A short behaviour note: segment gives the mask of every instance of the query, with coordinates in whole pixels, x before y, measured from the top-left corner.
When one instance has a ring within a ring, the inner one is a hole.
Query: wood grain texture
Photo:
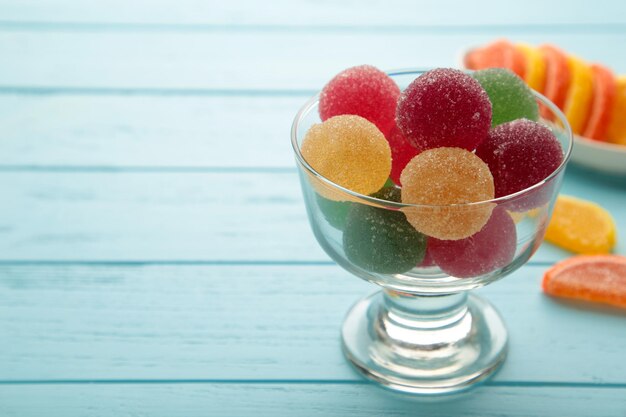
[[[59,261],[104,260],[110,261],[159,260],[329,261],[310,231],[296,171],[274,172],[226,172],[188,173],[130,172],[0,172],[0,193],[6,199],[0,207],[0,260],[54,260]],[[616,216],[620,229],[626,224],[626,215],[623,210],[623,195],[609,186],[573,177],[565,181],[564,192],[599,201]],[[567,257],[568,253],[549,245],[543,245],[530,262],[550,262]],[[624,254],[624,244],[621,240],[616,251]]]
[[[341,354],[339,330],[344,314],[355,301],[376,289],[373,285],[365,283],[333,265],[264,265],[159,265],[13,266],[0,266],[0,328],[4,344],[0,352],[0,381],[67,380],[184,380],[188,379],[229,380],[335,380],[360,381],[360,377],[351,370]],[[620,312],[571,305],[555,301],[541,294],[539,283],[545,267],[527,266],[501,281],[477,291],[495,304],[502,314],[510,332],[511,347],[509,356],[502,370],[495,378],[496,383],[559,383],[626,384],[626,367],[623,362],[623,348],[626,344],[626,316]]]
[[[179,1],[174,4],[166,0],[134,1],[112,0],[105,3],[94,1],[53,0],[43,3],[30,0],[4,0],[0,5],[0,15],[5,22],[74,22],[86,24],[118,23],[232,25],[281,25],[292,27],[303,25],[335,25],[360,26],[405,25],[409,26],[432,25],[455,25],[478,26],[487,24],[504,25],[545,24],[553,25],[607,23],[607,13],[610,17],[609,22],[625,23],[624,15],[606,12],[620,8],[617,0],[604,0],[597,2],[593,8],[583,1],[570,1],[565,8],[558,2],[546,2],[539,0],[529,0],[523,3],[497,3],[487,0],[477,0],[470,3],[461,3],[450,0],[434,3],[423,1],[417,2],[405,0],[354,2],[323,2],[278,0],[260,9],[254,0],[240,0],[226,3],[217,1],[189,0]]]
[[[360,416],[382,415],[389,416],[459,416],[494,417],[501,416],[530,417],[558,416],[585,417],[596,415],[607,417],[623,417],[626,412],[626,388],[616,388],[483,387],[469,394],[438,401],[417,401],[389,393],[370,385],[300,384],[293,386],[274,384],[252,385],[241,384],[225,385],[210,384],[192,385],[139,385],[117,385],[0,386],[0,411],[4,417],[25,417],[47,415],[56,415],[68,417],[131,416],[234,416]]]
[[[41,87],[83,89],[136,89],[183,90],[196,89],[240,91],[268,91],[318,90],[335,74],[346,67],[368,63],[384,69],[414,67],[458,66],[461,52],[472,46],[483,44],[501,35],[532,43],[553,42],[586,59],[601,61],[619,73],[626,73],[626,55],[617,53],[626,42],[626,33],[578,33],[570,34],[529,32],[525,34],[505,28],[494,33],[477,34],[452,32],[405,33],[389,32],[379,33],[323,30],[286,33],[282,31],[223,31],[163,33],[159,32],[55,31],[50,32],[0,31],[0,56],[11,56],[0,67],[0,85],[12,87]]]

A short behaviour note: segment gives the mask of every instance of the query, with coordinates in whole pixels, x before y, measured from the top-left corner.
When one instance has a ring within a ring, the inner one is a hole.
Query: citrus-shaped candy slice
[[[500,39],[482,47],[476,48],[470,51],[465,55],[464,64],[466,68],[475,70],[496,67],[509,69],[524,79],[526,68],[526,60],[521,51],[516,48],[512,43],[504,39]]]
[[[623,308],[626,308],[626,257],[618,255],[582,255],[567,259],[556,264],[545,273],[542,284],[544,292],[553,296],[588,301],[601,303]]]
[[[560,195],[557,199],[552,218],[547,228],[545,239],[554,244],[574,252],[584,254],[599,254],[611,252],[616,240],[616,227],[611,214],[597,204],[570,196]]]
[[[592,102],[590,106],[589,115],[583,134],[585,137],[598,140],[604,140],[608,126],[616,94],[616,82],[615,77],[610,69],[598,64],[593,64],[591,67],[593,75],[593,93]]]
[[[543,45],[538,47],[544,58],[546,66],[546,76],[544,90],[543,94],[559,108],[563,110],[571,79],[571,72],[569,68],[567,55],[560,49],[552,45]],[[552,114],[546,109],[542,109],[542,116],[547,117]]]
[[[546,63],[542,54],[539,50],[532,46],[527,44],[520,43],[515,45],[515,48],[521,52],[525,59],[526,64],[525,67],[526,69],[524,79],[529,87],[543,94],[546,77]]]
[[[578,134],[582,133],[587,120],[593,94],[593,74],[591,68],[583,61],[575,57],[569,56],[568,63],[572,76],[570,85],[564,106],[564,113],[571,126],[573,133]]]
[[[607,131],[606,137],[609,142],[626,145],[626,75],[622,75],[617,78],[616,95],[613,105],[612,113]]]

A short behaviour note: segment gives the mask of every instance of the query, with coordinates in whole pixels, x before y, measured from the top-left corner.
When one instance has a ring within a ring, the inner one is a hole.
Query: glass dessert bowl
[[[507,330],[499,314],[489,302],[467,292],[500,279],[525,264],[541,243],[572,147],[572,135],[566,119],[556,106],[535,92],[537,102],[549,110],[548,120],[539,121],[552,131],[561,144],[563,161],[554,172],[542,181],[517,193],[485,201],[444,206],[405,204],[399,202],[399,189],[392,184],[370,197],[339,186],[321,175],[307,163],[301,152],[302,141],[309,128],[320,121],[318,114],[319,95],[308,101],[297,114],[292,127],[291,137],[310,225],[318,242],[331,258],[350,273],[381,287],[379,291],[357,302],[347,314],[342,329],[343,350],[348,360],[364,375],[391,389],[418,394],[438,394],[463,390],[493,374],[504,361],[507,351]],[[403,89],[424,71],[403,70],[387,73]],[[432,236],[441,228],[471,230],[468,238],[453,240],[438,239]],[[411,225],[420,225],[422,231],[434,230],[434,234],[417,232]]]

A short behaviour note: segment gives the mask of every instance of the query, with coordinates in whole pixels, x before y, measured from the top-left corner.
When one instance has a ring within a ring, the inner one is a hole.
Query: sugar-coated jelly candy
[[[616,96],[617,85],[615,76],[610,69],[598,64],[592,64],[591,68],[593,76],[593,93],[588,116],[582,135],[588,138],[599,140],[604,140],[611,117],[611,113]]]
[[[543,94],[560,109],[563,109],[571,80],[571,74],[568,63],[568,58],[565,52],[552,45],[543,45],[538,48],[543,56],[546,66],[546,74]],[[553,114],[546,108],[542,108],[542,116],[548,118]]]
[[[311,167],[320,174],[334,183],[358,193],[365,194],[370,194],[380,190],[388,179],[391,167],[391,152],[387,141],[384,136],[376,126],[360,116],[348,115],[342,115],[333,117],[320,124],[313,125],[306,134],[301,145],[301,151],[304,158]],[[335,200],[340,199],[326,191],[319,190],[323,196]]]
[[[362,65],[344,70],[327,83],[320,94],[319,111],[321,119],[325,120],[334,116],[346,114],[358,115],[374,123],[386,136],[395,124],[395,111],[398,98],[400,94],[400,90],[396,83],[385,73],[370,65]]]
[[[516,50],[520,51],[525,61],[525,71],[523,79],[529,87],[541,93],[544,91],[546,76],[546,62],[540,50],[526,43],[519,43],[515,45]]]
[[[346,222],[348,212],[352,202],[346,201],[336,201],[322,197],[322,195],[316,194],[317,204],[326,221],[333,227],[342,231]]]
[[[441,68],[426,72],[413,81],[400,96],[396,116],[397,126],[416,149],[428,149],[438,147],[458,147],[473,151],[478,144],[484,140],[491,125],[492,108],[487,93],[475,79],[459,70]]]
[[[464,60],[464,64],[466,68],[475,70],[494,67],[506,68],[511,70],[519,76],[523,78],[526,72],[526,60],[524,54],[510,42],[505,39],[500,39],[482,47],[473,49],[466,54]]]
[[[492,199],[494,195],[494,182],[488,166],[474,154],[461,148],[440,147],[421,152],[408,163],[401,175],[402,189],[402,203],[420,206],[402,208],[409,222],[419,231],[429,236],[444,240],[454,240],[466,238],[479,231],[487,222],[493,208],[493,203],[465,205],[467,203],[479,202]]]
[[[391,149],[392,159],[392,164],[390,176],[391,180],[397,185],[401,185],[400,177],[403,170],[410,160],[420,152],[419,150],[412,146],[399,129],[396,126],[387,137]]]
[[[571,75],[571,80],[563,110],[574,134],[581,134],[585,126],[589,111],[593,95],[593,73],[590,67],[582,60],[571,55],[568,59],[568,65]]]
[[[362,204],[353,204],[349,211],[343,236],[343,245],[345,253],[348,259],[357,266],[371,272],[388,274],[403,273],[413,268],[423,260],[426,246],[426,237],[417,231],[408,223],[404,214],[400,211],[379,208]],[[380,199],[397,202],[400,198],[400,189],[393,187],[387,187],[372,196]]]
[[[546,271],[542,284],[544,292],[553,296],[606,304],[626,309],[626,257],[619,255],[580,255],[561,261]]]
[[[495,207],[487,224],[476,234],[461,240],[441,240],[433,238],[428,239],[428,250],[434,261],[442,271],[452,276],[463,278],[480,276],[496,270],[509,264],[514,257],[517,238],[515,225],[512,218],[504,208]]]
[[[505,196],[525,189],[545,179],[560,165],[563,159],[563,152],[559,141],[548,128],[538,123],[525,119],[521,119],[499,125],[491,130],[488,137],[476,150],[476,155],[482,159],[488,165],[494,180],[496,197]],[[544,201],[536,201],[538,206]]]
[[[497,68],[492,68],[476,71],[473,75],[487,92],[492,105],[492,126],[496,126],[500,124],[522,118],[536,121],[538,118],[539,110],[537,102],[531,90],[526,83],[515,74],[507,69]]]
[[[555,204],[553,214],[546,231],[545,240],[574,252],[584,254],[596,254],[609,253],[613,248],[616,242],[616,227],[615,222],[610,213],[600,206],[592,202],[565,195],[559,195]]]
[[[611,113],[611,116],[606,136],[607,140],[610,142],[618,144],[626,145],[626,117],[622,117],[626,112],[626,75],[620,75],[617,79],[616,95]]]

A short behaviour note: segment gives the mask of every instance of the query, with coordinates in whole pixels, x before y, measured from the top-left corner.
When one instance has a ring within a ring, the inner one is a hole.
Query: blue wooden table
[[[626,73],[626,8],[622,1],[528,1],[511,4],[486,0],[460,3],[445,0],[420,4],[409,0],[333,3],[312,1],[234,2],[191,0],[165,1],[1,0],[0,15],[0,416],[174,416],[277,415],[626,416],[626,315],[616,311],[563,304],[541,295],[539,282],[546,267],[571,255],[545,243],[527,266],[503,280],[480,290],[502,313],[510,331],[511,346],[508,360],[495,378],[468,394],[425,403],[391,393],[362,380],[341,357],[339,325],[350,304],[374,289],[335,266],[321,250],[309,230],[289,142],[289,126],[298,107],[340,69],[365,62],[382,68],[456,66],[463,49],[503,36],[531,43],[553,42],[585,58],[606,63],[619,73]],[[562,192],[596,201],[615,215],[621,239],[615,252],[626,254],[626,180],[569,168]]]

